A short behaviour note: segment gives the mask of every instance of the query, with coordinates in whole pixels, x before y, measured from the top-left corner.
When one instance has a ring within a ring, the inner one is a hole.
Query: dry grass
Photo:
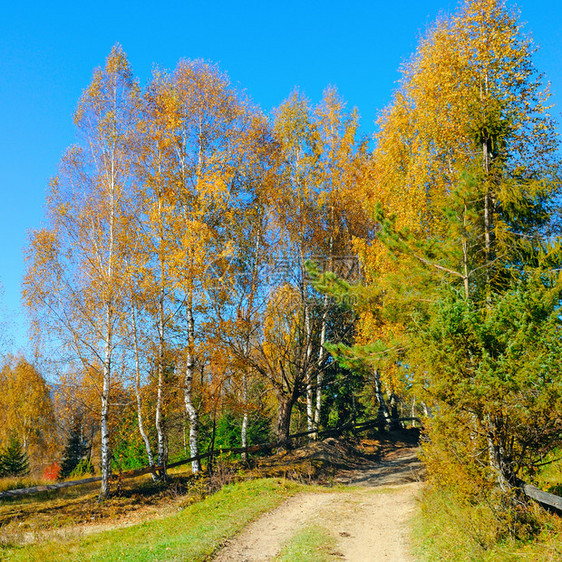
[[[307,484],[317,483],[331,485],[338,470],[342,468],[361,468],[380,458],[383,445],[380,440],[370,439],[359,440],[352,438],[345,440],[337,440],[333,438],[329,438],[322,441],[312,442],[295,449],[279,452],[269,457],[258,459],[250,475],[256,477],[281,477]]]
[[[562,496],[562,449],[556,449],[546,457],[543,461],[545,464],[540,471],[536,478],[538,487],[551,493]]]
[[[0,479],[0,492],[16,489],[26,488],[31,487],[42,485],[52,484],[52,481],[42,480],[37,478],[27,477],[5,477]]]
[[[534,502],[519,510],[503,509],[491,498],[474,501],[463,498],[456,493],[427,486],[421,498],[421,508],[415,524],[415,534],[418,545],[417,552],[419,559],[430,561],[439,560],[455,562],[470,561],[489,561],[506,562],[518,560],[541,561],[555,561],[562,560],[562,518],[547,512]]]
[[[99,484],[95,483],[23,497],[0,500],[0,548],[10,552],[25,545],[38,545],[54,540],[63,542],[93,536],[110,529],[121,529],[145,522],[150,522],[198,503],[230,483],[264,476],[279,477],[304,483],[320,482],[326,484],[333,484],[332,475],[340,466],[355,467],[360,470],[363,463],[370,463],[379,456],[384,446],[381,442],[373,439],[362,442],[349,440],[337,441],[332,439],[321,443],[314,443],[292,451],[275,455],[267,459],[257,458],[253,469],[243,468],[241,463],[230,463],[216,459],[212,476],[194,477],[189,473],[171,475],[167,484],[154,483],[149,475],[135,479],[123,481],[120,490],[108,500],[100,504],[97,500]],[[26,486],[40,482],[25,482]]]
[[[167,505],[167,510],[160,510],[157,517],[152,517],[139,524],[119,525],[106,520],[106,529],[98,528],[96,533],[84,534],[78,536],[63,532],[35,544],[16,544],[0,546],[0,559],[23,561],[68,560],[130,561],[155,560],[183,560],[200,561],[207,560],[224,542],[261,514],[274,508],[289,496],[299,492],[302,488],[297,484],[282,480],[262,479],[225,486],[220,492],[194,503],[185,500],[190,496],[173,498]]]
[[[121,490],[105,502],[99,503],[97,499],[99,484],[95,483],[68,489],[46,492],[27,497],[4,500],[0,502],[0,544],[6,545],[25,544],[44,540],[50,536],[65,537],[86,534],[105,528],[129,525],[149,518],[155,514],[164,512],[182,499],[190,498],[199,499],[205,486],[191,476],[174,475],[166,486],[153,482],[149,476],[123,482]]]

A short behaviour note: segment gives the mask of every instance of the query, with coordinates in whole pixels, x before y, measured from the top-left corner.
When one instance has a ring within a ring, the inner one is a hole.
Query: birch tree
[[[278,252],[284,278],[276,289],[269,310],[274,316],[263,323],[293,323],[287,334],[293,334],[295,350],[281,352],[278,340],[275,346],[288,363],[277,369],[277,376],[273,378],[280,403],[280,417],[278,421],[278,433],[288,435],[290,408],[300,396],[300,388],[304,383],[308,431],[317,430],[321,415],[323,376],[332,359],[325,349],[329,321],[335,315],[335,308],[327,295],[320,295],[310,282],[306,264],[310,260],[318,262],[323,270],[336,271],[344,276],[349,259],[355,253],[351,240],[358,232],[361,209],[350,196],[355,180],[355,172],[363,153],[363,145],[356,140],[358,117],[356,112],[346,113],[345,104],[334,89],[327,89],[319,106],[312,108],[302,95],[296,92],[275,111],[274,132],[280,146],[282,162],[276,196],[272,200],[280,230]],[[294,307],[297,300],[300,305],[298,320]],[[281,392],[289,380],[293,382]]]
[[[162,220],[170,235],[160,256],[167,261],[160,268],[162,279],[167,281],[177,313],[174,319],[174,365],[183,370],[184,402],[190,425],[190,450],[192,457],[198,454],[199,413],[194,390],[194,376],[205,368],[204,344],[207,338],[206,326],[213,323],[213,310],[228,302],[232,285],[230,261],[236,245],[237,222],[242,219],[251,196],[253,163],[260,152],[259,144],[264,134],[265,120],[251,104],[231,87],[227,77],[214,66],[201,61],[182,61],[173,73],[156,76],[151,87],[151,103],[154,111],[153,115],[160,132],[158,164],[153,165],[153,192],[158,191],[159,213],[166,213]],[[192,466],[194,473],[200,469],[199,461],[193,461]]]
[[[81,98],[75,116],[75,123],[80,137],[79,143],[69,149],[62,160],[60,174],[52,181],[47,205],[49,226],[32,234],[28,254],[28,270],[24,285],[25,300],[35,317],[37,330],[49,329],[55,341],[61,344],[87,368],[98,368],[102,373],[102,385],[100,390],[101,460],[102,477],[100,501],[108,497],[111,468],[110,436],[108,423],[115,348],[123,311],[125,259],[129,234],[127,200],[131,174],[130,147],[138,90],[125,55],[117,45],[112,50],[103,68],[95,71],[92,81]]]

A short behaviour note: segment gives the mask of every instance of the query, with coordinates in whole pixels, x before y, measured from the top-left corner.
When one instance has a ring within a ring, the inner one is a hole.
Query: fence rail
[[[525,494],[532,499],[543,505],[545,505],[558,511],[558,512],[562,512],[562,497],[543,491],[530,484],[524,483],[522,487]]]
[[[316,433],[320,437],[326,437],[340,435],[348,431],[358,433],[380,426],[381,419],[373,419],[362,422],[345,424],[341,427],[319,431],[308,431],[290,435],[287,440],[258,444],[246,447],[222,448],[217,449],[213,447],[207,452],[166,465],[168,469],[184,465],[196,460],[202,460],[229,453],[239,454],[244,453],[252,453],[284,446],[297,439]],[[10,498],[77,486],[101,481],[101,476],[78,480],[5,491],[0,493],[0,499]],[[562,512],[562,497],[545,492],[527,483],[523,483],[522,488],[527,496],[541,504]],[[133,470],[110,475],[110,480],[118,480],[134,478],[150,473],[156,474],[162,470],[162,466],[150,466]],[[416,422],[422,425],[419,418],[412,417],[410,418],[401,418],[395,421],[404,422]]]
[[[253,453],[266,450],[270,450],[290,444],[297,439],[316,433],[321,437],[339,435],[347,431],[361,432],[378,425],[381,421],[376,419],[357,423],[349,423],[336,428],[319,431],[313,430],[290,435],[286,440],[257,444],[246,447],[220,448],[212,448],[204,453],[166,465],[168,469],[188,464],[196,460],[202,460],[229,453],[237,454],[246,453]],[[16,489],[0,492],[0,499],[23,496],[60,489],[68,488],[102,481],[100,476],[46,485],[42,485],[26,488]],[[113,474],[109,477],[113,481],[134,478],[150,473],[157,474],[163,467],[155,465]],[[419,422],[418,418],[401,418],[400,421],[410,421],[415,420]]]

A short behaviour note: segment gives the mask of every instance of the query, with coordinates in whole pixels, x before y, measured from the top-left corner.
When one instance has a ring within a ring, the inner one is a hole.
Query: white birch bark
[[[380,371],[377,369],[375,369],[374,374],[374,379],[375,393],[377,400],[379,404],[379,410],[378,417],[382,422],[386,423],[390,423],[390,418],[391,418],[382,389],[381,381],[380,376]]]
[[[150,467],[154,467],[154,457],[149,439],[144,427],[142,412],[141,382],[140,361],[140,354],[139,350],[137,326],[135,309],[135,305],[133,303],[131,311],[131,317],[134,339],[135,369],[135,388],[137,408],[137,416],[139,431],[145,445],[149,464]],[[156,475],[152,473],[153,479],[156,479]]]
[[[106,332],[104,356],[103,371],[103,377],[101,399],[101,414],[100,419],[101,441],[101,477],[102,477],[99,495],[99,500],[103,501],[109,496],[110,490],[111,463],[109,427],[108,421],[109,417],[109,401],[111,378],[111,339],[112,334],[111,325],[112,319],[110,305],[106,306]]]
[[[111,382],[111,372],[113,325],[113,310],[114,304],[113,299],[114,269],[113,265],[115,245],[115,150],[112,142],[109,155],[110,170],[108,174],[109,206],[109,222],[107,268],[105,283],[105,323],[102,390],[101,397],[100,427],[101,435],[101,474],[102,478],[98,500],[103,501],[109,496],[110,490],[111,462],[109,427],[109,402]],[[116,94],[114,90],[114,99],[116,99]]]
[[[195,362],[192,349],[194,344],[195,337],[194,321],[191,296],[190,296],[187,308],[188,341],[184,385],[184,402],[190,423],[189,439],[190,453],[191,457],[199,455],[198,448],[198,443],[199,423],[198,412],[193,403],[193,382]],[[192,461],[192,473],[198,473],[201,469],[201,465],[199,459]]]
[[[241,446],[245,449],[248,445],[248,438],[247,438],[249,418],[247,405],[248,399],[248,385],[247,376],[245,372],[242,377],[242,396],[244,405],[244,409],[241,427]],[[243,452],[241,455],[242,460],[245,461],[247,460],[247,453]]]
[[[244,357],[248,360],[250,353],[250,323],[253,312],[253,305],[255,294],[257,289],[258,273],[258,265],[261,242],[262,242],[262,223],[259,222],[255,240],[254,255],[254,262],[253,262],[251,283],[247,309],[245,314],[246,328],[244,347]],[[248,375],[245,371],[242,376],[243,417],[241,427],[241,446],[244,448],[248,446],[248,441],[247,437],[249,420],[248,405],[249,396],[248,395]],[[241,456],[243,461],[247,461],[247,455],[244,451]],[[260,214],[258,220],[261,222],[262,218]]]
[[[319,347],[317,366],[316,383],[316,390],[313,426],[316,432],[312,435],[313,439],[317,439],[321,413],[322,403],[322,389],[324,369],[324,362],[326,350],[324,346],[326,342],[327,317],[329,300],[328,295],[324,295]]]

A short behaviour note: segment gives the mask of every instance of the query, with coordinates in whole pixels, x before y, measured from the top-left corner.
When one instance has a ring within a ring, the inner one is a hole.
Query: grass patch
[[[7,498],[0,502],[0,546],[13,546],[43,540],[54,530],[62,531],[71,528],[75,534],[84,526],[118,523],[125,518],[130,519],[138,514],[146,514],[163,509],[172,504],[177,503],[176,498],[187,493],[191,495],[192,489],[199,483],[187,478],[174,477],[167,486],[155,483],[148,477],[128,481],[119,494],[115,494],[108,500],[100,504],[97,500],[100,484],[94,483],[72,488],[54,490],[28,496]]]
[[[550,453],[543,459],[544,465],[536,476],[537,486],[545,491],[562,496],[562,448],[558,448]]]
[[[530,504],[522,518],[520,513],[517,522],[514,514],[508,512],[502,513],[490,503],[464,501],[457,495],[450,491],[442,490],[427,486],[421,497],[421,508],[414,520],[413,534],[416,543],[415,552],[417,560],[426,561],[484,562],[539,561],[562,560],[562,519],[546,512],[536,504]],[[515,532],[508,533],[510,524],[514,526]]]
[[[325,528],[316,525],[303,528],[285,544],[280,554],[276,559],[279,562],[321,562],[334,560],[337,555],[334,551],[336,543],[335,539]]]
[[[182,560],[194,561],[203,560],[214,552],[226,538],[235,534],[255,518],[277,506],[288,497],[300,491],[301,485],[281,480],[261,479],[225,486],[222,490],[200,502],[188,505],[171,515],[128,527],[94,534],[77,539],[25,546],[6,546],[0,549],[0,558],[4,560],[40,561],[53,560],[101,560],[105,561]]]
[[[53,484],[53,482],[41,479],[29,477],[25,476],[26,477],[6,477],[0,478],[0,492],[37,486],[49,484]]]

